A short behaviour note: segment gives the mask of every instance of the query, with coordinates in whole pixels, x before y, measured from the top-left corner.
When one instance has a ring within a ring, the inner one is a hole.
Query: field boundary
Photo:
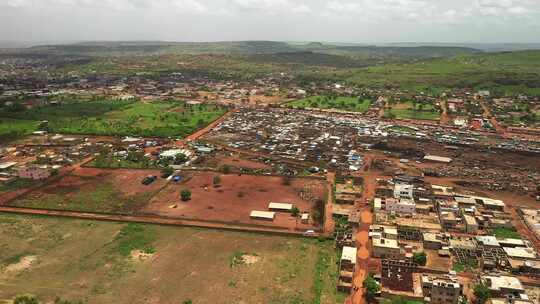
[[[235,224],[220,222],[202,221],[159,216],[139,215],[131,215],[113,214],[90,212],[68,211],[63,210],[39,209],[20,207],[12,207],[0,206],[0,212],[5,213],[31,215],[73,218],[91,220],[117,222],[127,222],[162,225],[175,226],[193,227],[213,229],[221,229],[239,232],[249,232],[288,236],[305,237],[316,238],[323,235],[317,232],[306,235],[301,231],[291,230],[275,227]]]

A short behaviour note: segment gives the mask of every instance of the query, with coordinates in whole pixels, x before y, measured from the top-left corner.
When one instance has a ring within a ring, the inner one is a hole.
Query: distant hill
[[[300,51],[296,52],[292,52],[268,54],[258,54],[247,57],[249,61],[258,63],[279,64],[294,64],[310,66],[323,66],[341,68],[357,68],[366,67],[375,63],[373,61],[354,58],[346,56],[335,55],[308,51]]]
[[[129,41],[125,42],[87,42],[72,44],[35,46],[26,51],[60,54],[96,56],[130,56],[176,54],[214,54],[243,55],[296,53],[308,51],[314,53],[370,59],[380,58],[387,59],[415,59],[448,57],[476,53],[481,51],[472,48],[458,47],[434,46],[401,47],[397,46],[384,47],[349,44],[327,44],[318,42],[304,43],[291,43],[271,41],[244,41],[222,42],[172,42],[150,41]]]
[[[387,46],[400,47],[412,47],[427,46],[450,47],[459,47],[472,48],[488,52],[514,51],[531,50],[540,50],[540,43],[391,43],[389,44],[380,44],[381,47]]]
[[[178,54],[233,54],[242,55],[293,52],[298,51],[285,42],[261,41],[218,42],[171,42],[148,41],[144,42],[87,42],[75,44],[63,45],[51,45],[37,46],[30,48],[31,51],[96,56],[126,56],[149,55]]]

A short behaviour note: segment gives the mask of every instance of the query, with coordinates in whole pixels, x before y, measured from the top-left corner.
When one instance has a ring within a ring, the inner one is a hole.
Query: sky
[[[419,42],[531,43],[540,41],[540,0],[312,0],[0,0],[0,41],[102,41],[106,40],[219,41],[258,40],[293,41],[353,42],[360,43]]]

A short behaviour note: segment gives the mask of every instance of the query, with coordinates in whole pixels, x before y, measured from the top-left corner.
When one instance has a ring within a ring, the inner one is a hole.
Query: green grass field
[[[335,285],[338,273],[338,260],[332,242],[258,234],[178,227],[77,220],[73,219],[0,214],[0,230],[4,232],[0,244],[0,302],[13,299],[16,295],[32,294],[44,303],[52,303],[56,297],[72,301],[82,300],[85,304],[102,303],[183,303],[190,300],[194,303],[213,303],[218,304],[237,303],[297,304],[301,303],[342,304],[346,295],[336,292]]]
[[[37,107],[19,112],[0,111],[0,117],[8,117],[20,128],[32,126],[38,121],[48,120],[48,130],[55,133],[124,136],[171,137],[184,137],[201,128],[225,113],[225,109],[212,105],[188,105],[183,102],[154,102],[150,103],[119,101],[88,101],[86,102],[75,102],[54,106]]]
[[[334,98],[323,96],[316,96],[307,98],[290,102],[291,103],[286,104],[295,108],[309,108],[330,109],[334,109],[362,113],[367,112],[371,104],[371,101],[367,99],[361,99],[354,97],[340,97]]]
[[[490,230],[490,234],[497,237],[498,238],[507,238],[520,239],[522,238],[520,234],[513,228],[506,228],[501,227]]]
[[[40,123],[35,121],[29,120],[23,120],[15,119],[0,117],[0,141],[7,141],[15,139],[30,134],[35,131],[36,131]]]
[[[440,114],[433,105],[429,104],[417,104],[415,105],[411,102],[403,102],[405,103],[400,103],[392,107],[392,109],[386,111],[384,116],[390,117],[394,117],[398,119],[404,119],[427,120],[439,120]]]

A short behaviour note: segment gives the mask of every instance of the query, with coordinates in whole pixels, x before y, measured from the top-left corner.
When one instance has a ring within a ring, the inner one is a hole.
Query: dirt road
[[[0,206],[0,213],[8,213],[32,215],[52,216],[104,221],[123,222],[148,223],[149,224],[168,225],[192,227],[198,227],[216,229],[223,229],[237,231],[245,231],[295,236],[306,236],[301,232],[288,229],[284,229],[261,226],[259,227],[251,225],[238,225],[232,224],[191,220],[170,218],[157,216],[131,215],[116,215],[110,214],[70,211],[50,210],[13,207]],[[312,233],[308,237],[319,237],[318,233]]]
[[[497,132],[498,133],[504,136],[506,133],[506,129],[499,124],[495,117],[492,113],[490,107],[488,106],[484,100],[479,101],[479,102],[484,111],[483,115],[485,119],[489,119],[491,123]]]
[[[202,136],[210,131],[218,125],[239,110],[236,109],[232,109],[205,127],[195,132],[188,136],[184,139],[185,142],[194,141],[198,139]]]
[[[325,217],[324,228],[323,230],[325,234],[330,235],[334,230],[335,224],[333,218],[333,186],[335,183],[335,173],[331,172],[328,172],[327,175],[327,201],[325,207]]]
[[[364,179],[364,187],[362,196],[357,205],[357,209],[361,211],[361,220],[358,228],[356,232],[357,250],[357,264],[353,280],[354,292],[346,301],[347,304],[361,304],[366,303],[363,287],[363,282],[369,273],[369,261],[370,257],[369,244],[369,228],[373,221],[373,215],[370,209],[369,202],[375,197],[376,181],[377,175],[371,172],[371,164],[373,160],[371,156],[367,155],[365,159],[365,163],[362,176]]]

